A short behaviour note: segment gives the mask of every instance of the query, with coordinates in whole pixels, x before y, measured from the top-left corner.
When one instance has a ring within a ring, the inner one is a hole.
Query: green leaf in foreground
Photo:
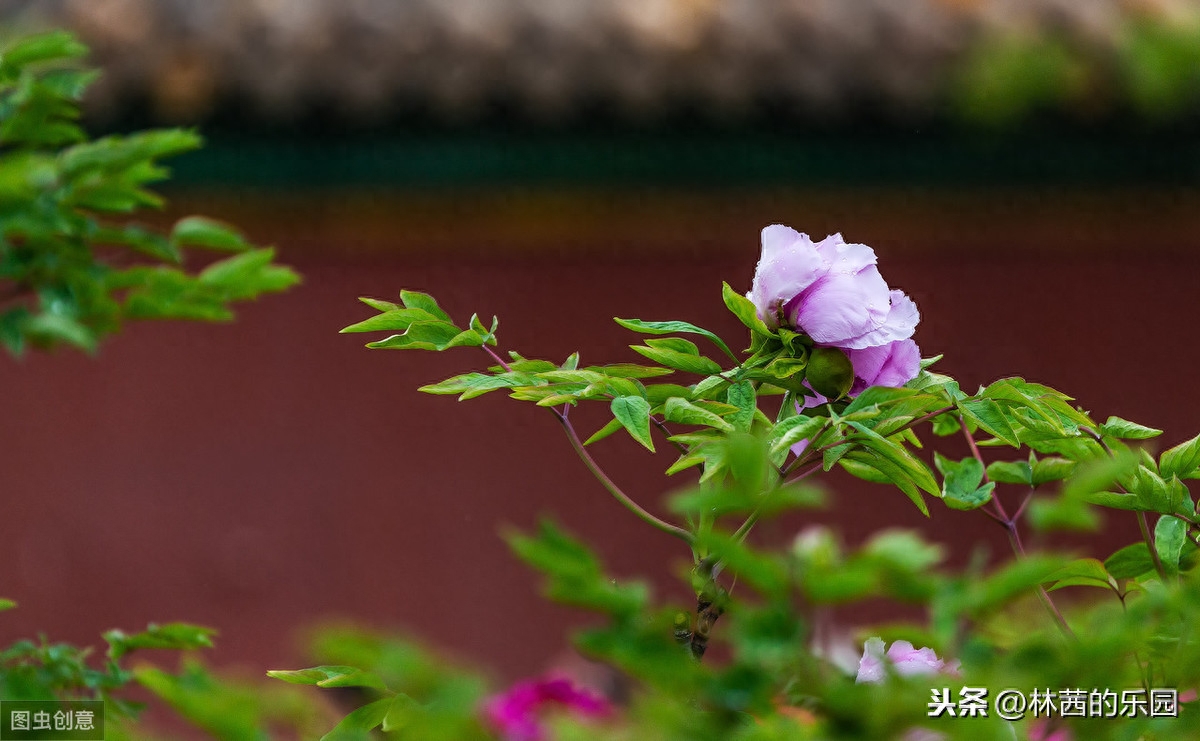
[[[319,666],[300,670],[272,670],[267,672],[268,676],[290,683],[326,687],[365,687],[382,689],[385,685],[381,679],[372,673],[351,666]]]
[[[213,647],[212,638],[216,633],[215,629],[183,623],[171,623],[163,625],[150,624],[145,631],[132,635],[128,635],[118,629],[109,631],[103,635],[109,646],[109,655],[114,661],[137,649],[169,649],[182,650]]]

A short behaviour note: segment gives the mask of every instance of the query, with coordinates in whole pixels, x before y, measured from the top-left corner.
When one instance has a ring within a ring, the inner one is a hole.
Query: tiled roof
[[[1099,41],[1113,35],[1123,16],[1153,4],[1159,12],[1172,12],[1168,0],[1134,2],[1118,0],[0,0],[0,18],[34,26],[57,25],[76,29],[106,72],[93,95],[93,105],[113,107],[131,99],[147,99],[164,118],[189,119],[222,101],[249,105],[257,116],[285,116],[318,103],[357,117],[387,117],[399,107],[421,107],[455,120],[478,117],[498,103],[514,106],[532,118],[552,118],[598,106],[635,119],[656,116],[664,106],[695,106],[720,118],[766,101],[783,112],[822,117],[866,100],[898,115],[932,109],[945,85],[946,72],[981,34],[997,30],[1052,25]],[[1195,3],[1179,2],[1180,13]]]

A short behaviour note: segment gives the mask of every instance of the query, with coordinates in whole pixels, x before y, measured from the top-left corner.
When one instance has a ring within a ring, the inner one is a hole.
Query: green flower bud
[[[842,350],[832,347],[814,347],[811,352],[806,371],[806,377],[811,388],[831,400],[838,400],[848,393],[854,382],[854,371],[850,359]]]

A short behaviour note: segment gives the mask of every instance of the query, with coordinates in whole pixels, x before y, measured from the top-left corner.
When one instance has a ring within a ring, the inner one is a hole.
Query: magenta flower
[[[890,290],[877,270],[875,252],[866,245],[845,243],[839,233],[814,244],[808,236],[783,225],[771,225],[762,230],[762,253],[748,297],[756,306],[760,318],[772,329],[784,326],[803,332],[819,344],[847,349],[859,349],[878,346],[911,337],[920,317],[916,305],[900,290]]]
[[[957,663],[948,667],[931,648],[915,649],[909,641],[895,641],[885,654],[883,640],[875,636],[866,641],[856,677],[856,683],[877,683],[882,681],[886,675],[885,666],[890,664],[894,672],[901,676],[929,675],[944,671],[951,673],[957,673]]]
[[[562,676],[549,676],[544,678],[519,682],[503,693],[489,698],[483,708],[483,713],[491,725],[501,732],[504,741],[541,741],[546,737],[540,721],[539,712],[548,707],[557,707],[577,715],[594,718],[607,716],[611,711],[611,706],[603,697],[576,686],[569,678]]]

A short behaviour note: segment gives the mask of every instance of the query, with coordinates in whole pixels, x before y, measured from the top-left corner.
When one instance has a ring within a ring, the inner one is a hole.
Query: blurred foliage
[[[1124,21],[1113,35],[1086,36],[1049,25],[1033,30],[1015,30],[985,35],[976,43],[953,78],[951,88],[956,107],[966,118],[991,125],[1008,125],[1039,115],[1058,114],[1071,119],[1091,120],[1114,114],[1132,114],[1158,124],[1179,119],[1194,120],[1200,112],[1200,17],[1193,14],[1175,17],[1147,13],[1135,15]]]
[[[88,50],[68,33],[55,32],[19,39],[0,52],[0,339],[10,353],[19,354],[27,348],[66,344],[91,351],[102,337],[117,330],[124,319],[159,319],[227,320],[233,317],[229,304],[286,289],[299,281],[295,272],[273,263],[273,249],[252,247],[233,227],[202,217],[184,218],[165,234],[124,219],[142,209],[162,207],[162,199],[146,187],[168,175],[159,160],[200,147],[200,137],[189,130],[167,129],[90,140],[79,126],[79,100],[98,73],[73,64]],[[189,248],[234,254],[193,273],[183,267]]]
[[[519,558],[544,574],[547,598],[604,616],[605,623],[576,633],[575,644],[585,655],[614,667],[632,681],[632,698],[617,716],[597,722],[563,710],[540,721],[555,739],[894,739],[898,738],[981,739],[1045,738],[1056,731],[1080,739],[1182,739],[1194,737],[1198,703],[1187,691],[1200,685],[1200,642],[1190,627],[1200,616],[1200,526],[1187,480],[1200,478],[1200,435],[1157,454],[1150,447],[1162,431],[1113,416],[1101,423],[1055,388],[1009,377],[967,394],[953,378],[932,371],[933,357],[905,388],[870,387],[857,396],[815,406],[800,403],[830,370],[809,338],[786,328],[768,329],[748,301],[725,285],[724,302],[751,334],[742,354],[709,330],[684,321],[615,320],[647,339],[630,347],[649,362],[580,366],[578,352],[561,362],[496,352],[498,322],[457,324],[430,295],[403,290],[399,302],[363,299],[376,313],[345,332],[392,332],[368,348],[442,350],[479,347],[491,358],[490,366],[421,388],[465,400],[498,390],[548,409],[604,488],[647,523],[687,542],[695,567],[684,577],[697,598],[694,606],[658,602],[645,583],[614,581],[589,546],[548,521],[532,534],[510,533],[507,539]],[[430,659],[407,643],[344,635],[328,639],[334,663],[271,675],[299,685],[362,687],[366,702],[325,738],[477,738],[481,690],[469,674]],[[887,529],[849,550],[828,528],[809,528],[789,543],[757,544],[749,535],[759,519],[822,505],[826,496],[809,481],[834,467],[898,490],[927,516],[938,501],[949,521],[979,510],[1011,534],[1015,558],[991,565],[976,557],[963,570],[946,567],[941,547],[915,532]],[[930,647],[957,668],[939,673],[911,674],[888,664],[883,682],[856,682],[852,667],[839,663],[816,628],[834,607],[881,600],[924,607],[926,619],[859,630]],[[592,459],[586,447],[622,431],[653,452],[667,442],[674,452],[667,474],[695,470],[695,483],[672,495],[667,507],[681,522],[662,520],[631,501]],[[1144,539],[1101,559],[1024,550],[1019,530],[1095,530],[1104,510],[1142,522]],[[1008,687],[1029,694],[1115,691],[1113,718],[1033,710],[1005,719],[992,703]],[[1122,692],[1176,689],[1183,698],[1174,717],[1154,716],[1126,703]],[[568,413],[583,402],[608,406],[612,419],[582,444]],[[953,710],[971,687],[989,690],[985,712],[975,717],[930,716],[943,694]],[[1066,589],[1079,593],[1064,614],[1053,601]],[[954,457],[948,436],[969,444],[970,457]]]

